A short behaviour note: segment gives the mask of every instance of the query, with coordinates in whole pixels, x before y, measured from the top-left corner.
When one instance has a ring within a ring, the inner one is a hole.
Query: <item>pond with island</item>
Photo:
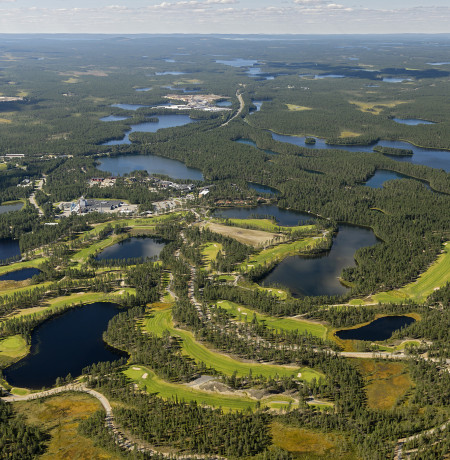
[[[3,375],[10,385],[35,389],[53,386],[58,377],[66,377],[69,373],[74,377],[80,376],[83,368],[98,362],[114,361],[125,355],[125,354],[108,346],[102,339],[102,334],[107,328],[108,322],[121,311],[118,305],[106,302],[97,302],[87,305],[71,309],[37,326],[31,333],[31,349],[28,355],[3,371]]]
[[[312,149],[322,149],[343,150],[357,152],[365,152],[372,153],[375,146],[407,150],[413,150],[413,155],[398,156],[392,155],[388,157],[398,161],[409,162],[415,164],[419,164],[439,169],[443,169],[448,172],[450,171],[450,151],[417,147],[407,142],[401,141],[394,141],[382,140],[370,145],[337,145],[327,144],[324,139],[313,137],[316,141],[315,144],[305,144],[306,136],[285,135],[279,134],[269,131],[273,139],[277,141],[291,144]]]

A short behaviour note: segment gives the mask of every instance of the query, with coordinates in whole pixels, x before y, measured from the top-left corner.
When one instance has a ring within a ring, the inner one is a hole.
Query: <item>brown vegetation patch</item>
[[[258,247],[262,245],[267,244],[279,235],[275,233],[268,232],[256,230],[246,229],[238,227],[233,227],[215,223],[210,223],[206,225],[211,231],[233,238],[242,243],[250,245],[254,247]]]
[[[410,377],[406,364],[398,362],[377,361],[370,359],[365,360],[359,360],[358,364],[366,382],[365,387],[368,401],[368,405],[371,409],[386,410],[391,409],[399,398],[403,397],[411,387],[413,383]]]

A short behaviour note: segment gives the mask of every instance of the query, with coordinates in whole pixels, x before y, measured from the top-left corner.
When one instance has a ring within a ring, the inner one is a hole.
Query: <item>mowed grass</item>
[[[273,329],[277,330],[306,332],[318,337],[325,339],[327,334],[327,328],[320,324],[300,320],[293,318],[279,318],[265,315],[230,301],[225,300],[217,302],[217,305],[226,310],[240,321],[252,321],[254,314],[259,322],[264,321],[267,327]]]
[[[249,398],[234,396],[222,395],[218,393],[211,393],[193,388],[186,385],[167,382],[157,377],[151,369],[138,365],[130,367],[124,371],[125,375],[137,383],[140,387],[144,387],[148,393],[156,393],[164,399],[178,399],[178,401],[195,401],[201,405],[216,407],[221,407],[228,410],[244,410],[248,408],[255,409],[257,402]]]
[[[263,265],[268,265],[275,262],[278,262],[289,256],[295,255],[305,251],[311,250],[319,244],[323,238],[318,237],[309,237],[294,242],[281,244],[261,251],[251,256],[249,260],[243,263],[239,267],[241,271],[246,272],[251,269]]]
[[[275,233],[258,230],[249,229],[237,227],[233,227],[221,224],[215,223],[210,223],[205,226],[213,232],[235,239],[240,242],[254,247],[258,247],[262,245],[267,244],[274,239],[280,235],[275,234]]]
[[[371,302],[391,303],[406,299],[421,302],[425,300],[433,291],[444,286],[448,282],[450,282],[450,242],[445,243],[443,253],[439,255],[437,259],[425,272],[420,275],[416,281],[396,290],[379,293],[371,297]]]
[[[211,262],[215,261],[217,257],[217,256],[222,250],[223,249],[222,244],[214,242],[211,242],[206,244],[202,246],[201,252],[205,262],[205,267],[209,270],[211,267]]]
[[[46,258],[39,258],[31,260],[22,262],[18,262],[13,264],[2,266],[0,268],[0,275],[11,272],[19,270],[26,268],[34,267],[35,268],[39,268],[40,265],[48,259]]]
[[[191,332],[175,328],[172,319],[171,308],[167,308],[158,311],[154,311],[144,320],[143,325],[144,329],[159,336],[167,329],[172,336],[180,337],[181,346],[184,353],[192,358],[198,363],[202,362],[207,366],[211,367],[224,374],[230,376],[235,372],[240,376],[245,376],[249,374],[250,370],[254,376],[259,375],[269,378],[276,376],[297,376],[301,371],[303,380],[309,381],[313,378],[319,379],[325,377],[321,373],[309,368],[300,368],[292,366],[271,365],[267,364],[247,363],[233,358],[227,355],[213,351],[202,344],[195,340],[194,336]]]
[[[24,416],[28,423],[37,425],[50,433],[50,437],[46,452],[38,459],[43,460],[64,460],[71,459],[86,460],[90,459],[119,460],[123,457],[115,455],[97,445],[95,441],[79,434],[78,427],[80,421],[86,419],[103,407],[98,400],[86,394],[78,393],[66,393],[52,397],[31,401],[14,403],[14,409],[20,414]]]
[[[396,362],[378,361],[370,359],[361,359],[357,361],[359,367],[366,382],[365,388],[367,396],[367,401],[369,408],[379,410],[387,410],[392,408],[398,399],[404,396],[413,385],[407,367],[406,363]]]
[[[288,426],[278,422],[272,422],[270,431],[274,445],[283,449],[291,453],[295,458],[308,459],[319,459],[356,460],[358,458],[354,452],[354,447],[347,441],[343,435],[330,432],[325,433],[317,430]]]
[[[24,356],[28,353],[29,348],[24,338],[20,335],[14,335],[0,340],[0,356],[4,357],[13,358],[13,359],[18,358]]]

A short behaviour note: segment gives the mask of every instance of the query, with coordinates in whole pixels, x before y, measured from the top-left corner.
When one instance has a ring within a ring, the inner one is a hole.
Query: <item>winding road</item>
[[[237,90],[236,93],[236,95],[240,103],[240,107],[238,111],[227,121],[220,126],[221,127],[227,126],[229,123],[241,114],[245,106],[245,104],[244,100],[242,96],[239,92],[239,90]]]

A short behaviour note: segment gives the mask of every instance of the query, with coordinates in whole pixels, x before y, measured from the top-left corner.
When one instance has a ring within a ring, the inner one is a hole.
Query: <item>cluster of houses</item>
[[[83,197],[73,202],[63,202],[59,204],[59,208],[65,215],[76,214],[83,214],[91,212],[97,212],[101,213],[110,212],[118,212],[126,214],[130,214],[137,211],[137,205],[131,205],[119,200],[108,200],[86,199]]]

